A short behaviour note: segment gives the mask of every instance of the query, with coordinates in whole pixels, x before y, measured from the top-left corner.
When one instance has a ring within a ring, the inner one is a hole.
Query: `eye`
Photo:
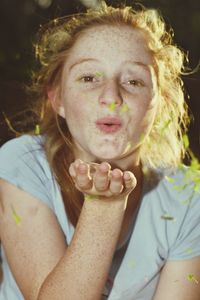
[[[87,83],[88,82],[94,82],[94,76],[86,75],[87,76],[82,76],[80,79],[80,81]]]
[[[143,87],[144,86],[144,82],[140,80],[129,80],[128,83],[130,85],[139,87]]]

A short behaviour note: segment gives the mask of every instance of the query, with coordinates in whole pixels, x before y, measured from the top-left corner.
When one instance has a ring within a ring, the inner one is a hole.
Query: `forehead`
[[[68,58],[71,62],[81,58],[88,57],[95,58],[106,61],[111,59],[116,60],[116,57],[118,60],[133,59],[148,64],[152,64],[152,57],[148,48],[144,33],[137,29],[135,29],[125,25],[117,26],[100,25],[86,30],[81,34],[75,43],[71,50]]]

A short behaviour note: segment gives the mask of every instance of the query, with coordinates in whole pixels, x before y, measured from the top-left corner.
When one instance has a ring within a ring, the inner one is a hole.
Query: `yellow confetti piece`
[[[96,199],[96,196],[94,195],[87,195],[85,194],[84,196],[85,200],[92,200]]]
[[[35,127],[35,134],[38,135],[40,134],[40,126],[37,124]]]
[[[188,274],[187,277],[188,280],[192,282],[195,282],[197,285],[199,283],[195,276],[193,275],[195,274]]]
[[[129,108],[127,104],[125,102],[120,110],[120,112],[125,112],[129,110]]]
[[[109,104],[108,107],[111,111],[114,111],[116,107],[116,104],[113,102]]]
[[[21,222],[21,217],[18,215],[17,214],[13,208],[12,209],[12,214],[13,218],[15,221],[18,226]]]

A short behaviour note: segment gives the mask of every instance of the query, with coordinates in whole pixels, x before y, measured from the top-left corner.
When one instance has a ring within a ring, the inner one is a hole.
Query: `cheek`
[[[66,118],[67,123],[70,125],[70,124],[76,127],[79,126],[80,128],[80,125],[82,122],[83,124],[85,119],[88,119],[88,116],[92,109],[90,107],[83,94],[72,93],[72,91],[67,92],[64,97],[64,102]]]
[[[151,125],[155,117],[155,114],[157,109],[157,105],[156,100],[155,102],[153,98],[152,101],[148,94],[148,96],[146,97],[138,97],[133,103],[135,104],[131,106],[131,114],[132,124],[134,124],[143,129]]]

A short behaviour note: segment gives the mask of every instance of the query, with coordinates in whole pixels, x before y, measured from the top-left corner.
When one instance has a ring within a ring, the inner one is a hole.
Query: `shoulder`
[[[55,194],[57,190],[57,185],[54,177],[52,173],[48,162],[46,158],[45,153],[43,146],[44,138],[41,136],[36,136],[24,135],[13,139],[5,143],[0,149],[0,178],[28,193],[38,199],[42,200],[46,204],[53,209],[53,199],[55,198]]]
[[[149,192],[154,196],[156,196],[157,202],[161,203],[167,208],[173,209],[177,212],[179,211],[181,212],[186,211],[190,208],[200,205],[200,170],[196,170],[189,166],[181,165],[181,167],[174,170],[166,169],[162,169],[151,171],[146,180],[148,183]]]
[[[49,165],[47,161],[43,145],[44,143],[44,137],[40,135],[41,136],[22,135],[22,136],[12,139],[7,142],[1,146],[0,151],[0,171],[8,173],[11,172],[16,171],[20,169],[25,172],[29,170],[34,170],[40,174],[45,174],[45,177],[52,178],[50,171]]]
[[[42,151],[43,149],[44,136],[29,135],[25,134],[25,135],[20,136],[12,139],[3,144],[0,148],[0,157],[10,156],[10,158],[18,156],[27,155],[34,152],[35,151]]]
[[[171,171],[172,170],[162,170],[156,171],[157,179],[156,183],[146,196],[146,210],[151,213],[150,220],[154,225],[153,227],[156,232],[156,236],[160,238],[164,244],[168,245],[169,257],[171,259],[183,259],[195,257],[200,254],[200,246],[197,241],[200,239],[200,190],[199,185],[200,171],[194,169],[190,167],[182,165],[179,169]],[[191,248],[194,250],[191,253],[186,250]]]

